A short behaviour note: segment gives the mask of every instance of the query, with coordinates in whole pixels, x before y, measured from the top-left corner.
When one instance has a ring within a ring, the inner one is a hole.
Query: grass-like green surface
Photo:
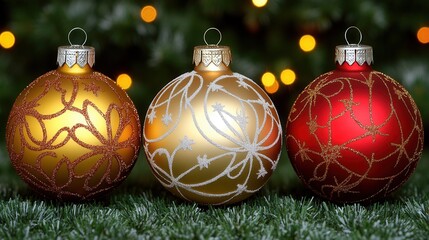
[[[223,207],[207,207],[181,201],[173,197],[153,179],[142,153],[130,177],[117,189],[104,199],[86,203],[63,203],[42,199],[29,190],[12,169],[3,145],[0,147],[0,239],[190,239],[278,239],[425,239],[429,238],[429,152],[425,153],[420,161],[416,171],[406,184],[386,200],[368,205],[357,204],[345,205],[338,205],[327,202],[315,197],[302,186],[295,175],[286,157],[285,151],[276,171],[268,183],[259,193],[247,200],[236,205]]]

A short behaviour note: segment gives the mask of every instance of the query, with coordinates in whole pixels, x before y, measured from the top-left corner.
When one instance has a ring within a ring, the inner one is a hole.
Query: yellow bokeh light
[[[284,69],[281,73],[280,78],[282,83],[286,85],[290,85],[294,83],[296,79],[296,75],[294,71],[290,69]]]
[[[132,84],[132,80],[130,76],[129,75],[124,73],[125,74],[121,74],[118,76],[116,81],[118,86],[119,86],[123,89],[126,90],[130,88]]]
[[[429,43],[429,27],[422,27],[418,30],[417,34],[417,38],[420,43],[425,44]]]
[[[263,86],[268,87],[272,86],[276,81],[274,74],[270,72],[266,72],[262,75],[261,79],[261,83],[262,81]]]
[[[299,43],[299,45],[302,51],[303,50],[304,52],[308,52],[313,51],[316,45],[316,41],[314,37],[310,35],[304,35],[300,38]]]
[[[252,2],[254,6],[259,8],[263,7],[267,4],[268,0],[252,0]]]
[[[0,44],[3,48],[8,49],[14,46],[15,42],[15,37],[13,33],[9,31],[5,31],[0,34]]]
[[[275,80],[273,85],[269,86],[264,86],[265,89],[267,93],[272,94],[276,93],[279,89],[279,85],[278,81]]]
[[[140,13],[141,19],[145,22],[149,23],[154,22],[157,16],[157,11],[155,7],[151,5],[147,5],[142,8]]]

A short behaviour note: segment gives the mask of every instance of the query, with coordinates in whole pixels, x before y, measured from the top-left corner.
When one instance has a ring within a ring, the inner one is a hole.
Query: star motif
[[[172,117],[171,113],[165,113],[167,114],[163,114],[162,117],[162,122],[167,126],[171,121],[172,123]]]
[[[213,112],[220,112],[218,113],[222,112],[225,106],[219,103],[214,103],[216,104],[212,105],[213,108]]]
[[[218,92],[216,91],[223,89],[223,86],[217,84],[213,82],[211,82],[208,87],[209,89],[210,90],[214,92],[214,91]]]
[[[270,109],[270,104],[266,101],[263,99],[258,99],[257,102],[262,105],[265,111],[268,111],[269,107]]]
[[[237,193],[240,194],[246,190],[247,190],[247,186],[243,184],[237,184]]]
[[[180,148],[184,150],[192,150],[192,149],[191,145],[195,143],[194,142],[191,138],[190,140],[186,135],[180,142]]]
[[[149,121],[150,124],[152,124],[154,119],[156,118],[156,111],[153,109],[151,109],[151,111],[148,115],[147,117]]]
[[[350,99],[344,99],[339,101],[342,102],[344,105],[346,109],[346,110],[351,111],[353,107],[353,106],[357,106],[360,104],[356,102],[354,102]]]
[[[101,87],[97,85],[93,82],[89,82],[91,83],[83,83],[85,87],[84,86],[84,90],[88,92],[92,92],[95,96],[98,96],[98,91],[102,90],[101,89]]]
[[[258,180],[260,177],[263,177],[268,173],[265,168],[261,166],[261,167],[258,172],[257,175]]]
[[[315,134],[316,130],[317,132],[318,126],[318,125],[316,121],[317,120],[317,116],[316,115],[315,119],[311,119],[310,121],[306,123],[308,125],[310,133],[313,134]]]
[[[370,124],[372,125],[364,126],[365,131],[366,129],[368,133],[372,136],[372,140],[375,141],[376,134],[377,135],[387,136],[387,134],[382,134],[380,131],[381,126],[378,126],[374,124]]]
[[[238,87],[243,87],[244,89],[248,89],[249,85],[241,78],[239,78],[236,82],[238,83]]]
[[[332,163],[336,161],[338,159],[342,157],[341,154],[341,147],[337,145],[330,145],[330,144],[322,147],[322,156],[327,163]]]
[[[208,168],[208,166],[210,163],[211,162],[207,159],[207,155],[205,154],[204,153],[203,157],[199,156],[197,157],[198,163],[198,164],[201,171],[203,168]]]

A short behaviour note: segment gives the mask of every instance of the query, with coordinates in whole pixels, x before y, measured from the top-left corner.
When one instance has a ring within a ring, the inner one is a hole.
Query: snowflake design
[[[223,86],[217,84],[213,82],[212,81],[209,85],[209,89],[208,87],[209,91],[211,91],[216,92],[223,89]]]
[[[207,155],[205,154],[204,153],[203,157],[199,156],[197,157],[198,163],[200,170],[204,168],[208,168],[208,167],[210,163],[211,162],[207,159]]]
[[[268,173],[265,168],[261,167],[258,172],[257,175],[257,177],[258,179],[265,176],[267,173],[268,175]]]
[[[249,89],[250,86],[242,79],[244,78],[240,78],[237,80],[238,86],[239,87],[241,87],[245,89]]]
[[[186,135],[181,141],[180,144],[180,148],[184,150],[192,150],[192,144],[194,144],[194,142],[191,138],[190,140]]]
[[[212,105],[214,113],[215,112],[220,112],[218,113],[222,112],[225,106],[219,103],[215,103],[217,104]]]
[[[151,109],[151,110],[147,117],[149,120],[149,122],[151,125],[156,117],[156,111],[153,109]]]
[[[184,74],[173,80],[160,91],[149,107],[143,135],[146,143],[144,148],[148,160],[156,177],[166,188],[187,200],[190,194],[212,198],[212,204],[230,203],[241,200],[260,189],[275,168],[280,155],[282,140],[281,124],[274,106],[270,99],[260,87],[251,80],[239,74],[223,75],[211,81],[206,81],[196,70]],[[226,183],[224,192],[207,192],[204,187],[213,188],[219,180]],[[166,146],[160,143],[175,141],[177,134],[183,132],[177,145]],[[158,121],[165,125],[170,124],[164,131],[154,130]],[[178,171],[174,166],[183,166],[185,160],[189,164],[189,168]],[[155,111],[165,113],[160,120],[153,117]],[[231,80],[237,85],[231,92],[230,85]],[[246,91],[245,98],[241,97],[240,91]],[[261,184],[255,184],[255,179],[262,179]],[[197,173],[199,178],[192,177]],[[165,116],[175,116],[174,118]]]
[[[164,124],[165,125],[170,125],[168,124],[172,122],[172,117],[171,113],[167,113],[162,116],[162,121]],[[153,118],[152,121],[153,123]]]

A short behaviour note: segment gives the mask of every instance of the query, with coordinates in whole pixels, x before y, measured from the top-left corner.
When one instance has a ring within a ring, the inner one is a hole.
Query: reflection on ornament
[[[286,142],[289,157],[296,172],[305,185],[318,195],[335,202],[354,202],[375,200],[384,197],[402,185],[413,172],[421,156],[423,145],[423,129],[421,115],[415,103],[409,94],[399,83],[382,73],[372,70],[370,66],[372,62],[372,48],[364,45],[349,44],[345,46],[337,46],[336,55],[337,69],[319,76],[305,88],[296,100],[288,117],[286,132]]]
[[[150,105],[146,117],[143,131],[145,143],[144,147],[148,161],[156,178],[170,191],[179,197],[202,204],[229,204],[243,200],[260,189],[269,178],[276,166],[280,153],[282,140],[281,125],[273,103],[262,89],[250,79],[229,69],[230,57],[230,48],[216,45],[195,46],[194,56],[195,70],[181,75],[169,83],[159,92]]]
[[[17,98],[10,113],[7,126],[7,146],[13,166],[24,181],[36,190],[46,195],[65,200],[83,200],[92,198],[116,186],[125,179],[132,168],[137,157],[141,141],[140,123],[137,112],[132,102],[124,91],[106,76],[91,69],[94,59],[94,48],[73,45],[59,48],[58,55],[60,67],[41,76],[31,83]]]

